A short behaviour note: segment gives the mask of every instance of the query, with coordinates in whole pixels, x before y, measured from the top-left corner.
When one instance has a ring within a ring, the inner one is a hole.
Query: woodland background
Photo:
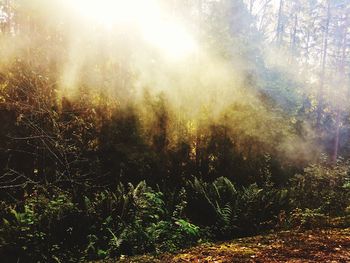
[[[196,36],[200,49],[193,57],[171,63],[150,47],[139,41],[131,29],[127,34],[121,28],[106,34],[100,27],[76,23],[60,6],[60,1],[0,1],[0,214],[0,255],[4,262],[73,262],[153,252],[173,251],[204,241],[224,240],[280,229],[349,226],[350,186],[350,120],[349,116],[350,68],[350,2],[346,0],[198,0],[194,1],[176,0],[164,3],[174,16],[184,21]]]

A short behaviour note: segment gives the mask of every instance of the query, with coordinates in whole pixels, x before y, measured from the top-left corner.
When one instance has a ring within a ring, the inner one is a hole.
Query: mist
[[[9,22],[1,39],[2,71],[6,72],[16,62],[23,61],[48,80],[57,96],[56,100],[79,101],[83,96],[92,109],[105,104],[113,108],[122,110],[129,107],[133,107],[145,129],[151,130],[158,116],[154,104],[163,100],[165,105],[163,109],[168,115],[166,131],[174,136],[168,140],[180,141],[186,125],[191,127],[186,133],[192,134],[191,141],[207,127],[222,125],[228,129],[230,138],[237,143],[237,149],[246,149],[246,141],[257,142],[256,152],[274,154],[279,158],[299,163],[315,162],[324,152],[332,153],[332,130],[319,129],[326,124],[327,118],[347,109],[347,79],[342,78],[343,70],[335,75],[327,64],[333,58],[319,57],[310,48],[306,58],[301,51],[297,51],[295,39],[302,36],[291,35],[292,39],[275,39],[280,34],[293,34],[295,24],[286,24],[283,32],[275,31],[276,21],[270,21],[267,12],[279,13],[278,3],[253,1],[248,4],[225,1],[207,1],[198,10],[198,5],[189,3],[177,4],[158,1],[150,1],[140,6],[135,2],[116,1],[113,5],[107,1],[98,5],[92,1],[85,5],[79,2],[59,1],[20,1],[15,8],[3,11]],[[119,10],[114,16],[106,11],[114,7]],[[342,126],[342,120],[334,120],[336,126]],[[324,60],[325,65],[319,65]]]
[[[303,124],[303,139],[298,135],[290,122],[293,118],[285,108],[291,104],[293,108],[298,106],[300,93],[308,92],[309,86],[304,86],[297,68],[287,66],[286,53],[273,46],[265,48],[258,32],[250,29],[254,24],[237,27],[237,21],[251,21],[252,17],[248,12],[242,12],[244,5],[236,5],[239,16],[234,22],[227,12],[229,3],[208,2],[201,13],[196,12],[196,7],[190,4],[188,9],[172,9],[171,5],[158,5],[157,8],[162,8],[162,15],[156,23],[176,21],[176,29],[170,27],[167,37],[177,33],[170,30],[180,30],[184,39],[164,41],[157,34],[153,42],[148,41],[138,23],[133,17],[107,25],[101,20],[84,16],[84,7],[74,7],[65,1],[54,1],[48,5],[45,1],[24,1],[20,4],[21,14],[16,17],[19,21],[35,12],[35,17],[31,17],[29,22],[14,28],[7,38],[3,38],[2,53],[4,66],[9,66],[14,59],[26,59],[40,68],[54,67],[55,72],[52,80],[59,96],[73,100],[81,96],[82,90],[112,98],[121,107],[135,105],[140,113],[148,115],[153,114],[144,110],[151,102],[145,99],[145,94],[152,98],[161,97],[166,100],[167,110],[174,113],[171,122],[180,123],[192,122],[195,128],[216,124],[225,125],[236,134],[235,140],[240,141],[250,137],[287,158],[299,160],[312,160],[323,150],[312,142],[314,132],[308,123]],[[286,101],[284,92],[288,93],[294,87],[278,86],[276,90],[266,78],[266,74],[278,74],[282,72],[290,79],[294,79],[292,85],[298,88],[291,92],[297,101]],[[211,24],[208,19],[220,15],[217,24]],[[39,21],[47,26],[44,31],[36,25]],[[144,10],[146,19],[154,10]],[[265,95],[272,96],[272,101],[265,101]],[[190,41],[188,48],[180,41]],[[239,39],[243,34],[247,34],[243,42]],[[141,119],[153,119],[147,115]],[[223,37],[226,42],[220,46]],[[175,129],[177,125],[168,125]],[[49,31],[49,37],[44,34]],[[278,59],[279,64],[274,63]]]

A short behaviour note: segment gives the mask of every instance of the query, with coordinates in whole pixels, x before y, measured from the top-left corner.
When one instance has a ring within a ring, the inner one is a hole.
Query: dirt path
[[[350,228],[347,229],[317,230],[303,232],[301,231],[287,231],[274,234],[238,239],[229,242],[212,244],[204,244],[182,251],[177,254],[163,254],[157,257],[147,256],[134,257],[110,262],[140,263],[155,262],[160,263],[211,262],[215,263],[248,262],[315,262],[350,263]]]

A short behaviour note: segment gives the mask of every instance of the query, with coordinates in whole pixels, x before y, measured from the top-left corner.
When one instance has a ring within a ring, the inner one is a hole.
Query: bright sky
[[[72,7],[79,16],[86,21],[99,24],[107,30],[112,30],[116,26],[136,26],[140,31],[144,40],[162,52],[166,56],[172,59],[180,59],[194,52],[196,48],[196,43],[190,32],[187,31],[185,26],[164,11],[156,0],[144,0],[140,1],[134,0],[67,0],[67,4]]]

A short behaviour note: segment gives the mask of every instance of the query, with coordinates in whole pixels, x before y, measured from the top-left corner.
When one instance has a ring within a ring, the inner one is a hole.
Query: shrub
[[[324,227],[328,225],[328,217],[322,213],[318,210],[316,210],[306,209],[304,210],[297,208],[291,212],[290,219],[290,225],[291,227],[300,229],[300,228],[304,229],[308,229]]]
[[[331,216],[342,215],[346,214],[346,207],[350,205],[350,192],[348,187],[349,177],[349,164],[339,160],[335,165],[331,166],[325,163],[311,165],[305,169],[304,175],[297,174],[293,179],[292,177],[290,190],[291,194],[291,206],[303,209],[317,210],[321,213],[331,215]]]
[[[9,257],[5,262],[11,262],[14,260],[20,260],[26,262],[46,262],[50,261],[54,262],[58,259],[68,261],[75,257],[79,257],[79,250],[77,247],[81,238],[77,233],[79,233],[78,225],[77,209],[66,194],[57,194],[52,197],[52,199],[48,199],[45,195],[36,195],[26,198],[23,209],[18,205],[7,207],[0,230],[0,243],[2,247],[1,253],[5,259]]]
[[[195,178],[188,184],[189,202],[190,211],[187,212],[193,217],[194,222],[204,227],[210,227],[213,236],[219,239],[226,239],[241,235],[250,234],[273,227],[277,224],[277,216],[288,204],[288,191],[275,189],[269,186],[259,187],[255,184],[237,190],[233,183],[227,178],[221,177],[210,184]]]

